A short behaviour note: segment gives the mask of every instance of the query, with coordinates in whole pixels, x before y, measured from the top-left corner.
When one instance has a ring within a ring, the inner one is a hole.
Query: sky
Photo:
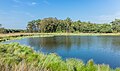
[[[4,25],[3,26],[3,27],[11,29],[26,29],[27,23],[32,20],[41,19],[49,17],[57,17],[59,19],[64,19],[68,17],[69,17],[74,21],[79,20],[88,22],[86,21],[88,21],[96,23],[108,23],[115,19],[119,19],[120,17],[120,0],[0,0],[0,24]]]

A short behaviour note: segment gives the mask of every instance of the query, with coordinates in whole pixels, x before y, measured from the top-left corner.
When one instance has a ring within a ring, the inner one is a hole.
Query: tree
[[[109,33],[116,32],[120,32],[120,19],[115,19],[115,21],[112,21],[111,24],[105,23],[107,24],[99,24],[88,22],[81,22],[80,20],[76,21],[72,21],[69,17],[64,20],[62,20],[55,18],[50,17],[48,18],[41,19],[35,20],[31,20],[33,21],[28,22],[27,29],[28,32],[39,32],[46,33],[61,32],[65,32],[72,33],[76,32],[80,33],[78,32],[89,33]]]
[[[5,31],[4,26],[3,28],[1,23],[0,26],[0,33],[5,33]]]
[[[66,27],[66,32],[71,32],[71,28],[72,20],[68,17],[63,21],[65,21]]]
[[[111,22],[112,26],[113,32],[120,32],[120,19],[114,19],[116,20]]]
[[[27,30],[27,31],[33,33],[33,32],[37,32],[37,29],[36,22],[37,21],[33,20],[29,22],[28,21]]]
[[[101,27],[100,32],[101,33],[112,33],[112,28],[110,24],[105,24],[101,25],[100,29]]]

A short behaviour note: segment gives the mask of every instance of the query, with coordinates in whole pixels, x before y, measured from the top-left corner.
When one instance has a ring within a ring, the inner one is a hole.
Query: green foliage
[[[120,19],[114,19],[116,20],[111,22],[112,24],[112,25],[113,32],[120,32]]]
[[[27,31],[30,32],[36,32],[49,33],[58,32],[63,33],[61,32],[65,33],[64,32],[72,33],[76,32],[91,33],[109,33],[116,32],[120,32],[120,20],[118,19],[114,20],[116,21],[111,22],[111,24],[106,24],[108,23],[104,24],[97,24],[89,22],[81,22],[80,20],[76,21],[73,21],[69,18],[64,19],[66,20],[58,20],[57,18],[53,18],[51,17],[49,18],[45,18],[41,20],[40,19],[36,20],[30,21],[27,26]]]
[[[96,66],[93,61],[94,60],[89,60],[87,64],[86,65],[86,71],[96,71],[97,70]]]
[[[110,69],[109,65],[103,65],[105,64],[101,65],[98,65],[97,69],[98,67],[98,71],[107,71],[112,71],[112,69],[110,70]]]
[[[50,17],[48,18],[41,19],[35,20],[31,20],[33,21],[28,22],[27,28],[26,30],[18,29],[5,29],[4,26],[3,28],[1,23],[0,25],[0,33],[19,33],[23,32],[22,33],[26,32],[33,33],[39,33],[37,32],[42,33],[56,33],[54,32],[61,33],[66,33],[64,32],[71,33],[77,33],[75,32],[80,33],[119,33],[120,31],[120,19],[116,19],[109,24],[109,23],[102,24],[98,24],[89,22],[81,22],[80,20],[76,21],[72,21],[69,17],[64,20],[59,19]]]
[[[25,33],[27,31],[20,29],[5,29],[4,33]]]
[[[0,24],[0,33],[5,33],[5,30],[2,26],[2,24]]]
[[[4,29],[6,28],[2,27],[2,24],[0,24],[0,33],[3,33],[1,34],[6,33],[22,33],[27,31],[20,29]]]
[[[69,70],[67,71],[84,71],[85,69],[85,63],[84,65],[83,61],[75,59],[67,59],[66,62],[67,65]]]
[[[112,33],[112,30],[111,27],[112,29],[111,25],[107,24],[104,24],[100,26],[101,30],[100,28],[100,33]]]
[[[116,68],[116,70],[114,71],[120,71],[120,68]]]
[[[111,69],[108,65],[98,65],[94,64],[93,60],[90,60],[86,63],[88,64],[84,64],[82,60],[75,59],[71,58],[71,59],[62,60],[61,57],[54,53],[46,54],[40,53],[33,51],[30,47],[22,46],[17,43],[14,43],[10,44],[0,44],[0,70],[5,71],[120,71],[120,68],[116,68],[115,70]]]

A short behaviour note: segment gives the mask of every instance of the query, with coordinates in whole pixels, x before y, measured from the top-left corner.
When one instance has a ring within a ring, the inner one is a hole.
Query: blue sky
[[[0,24],[1,24],[6,28],[21,29],[25,29],[28,21],[30,21],[36,19],[40,19],[48,17],[57,17],[59,19],[66,19],[64,18],[69,17],[75,21],[80,19],[82,21],[89,21],[97,23],[106,23],[110,22],[116,18],[120,18],[120,0],[0,0]]]

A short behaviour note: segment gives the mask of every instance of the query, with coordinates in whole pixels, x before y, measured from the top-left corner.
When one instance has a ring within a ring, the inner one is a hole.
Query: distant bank
[[[72,35],[70,36],[74,35],[72,36],[76,35],[74,36],[120,36],[120,33],[9,33],[7,34],[0,34],[0,38],[5,37],[11,37],[24,36],[32,36],[39,35],[37,36],[42,35],[44,35],[42,36],[47,35],[60,36],[60,35],[63,36],[65,35],[66,36]]]

